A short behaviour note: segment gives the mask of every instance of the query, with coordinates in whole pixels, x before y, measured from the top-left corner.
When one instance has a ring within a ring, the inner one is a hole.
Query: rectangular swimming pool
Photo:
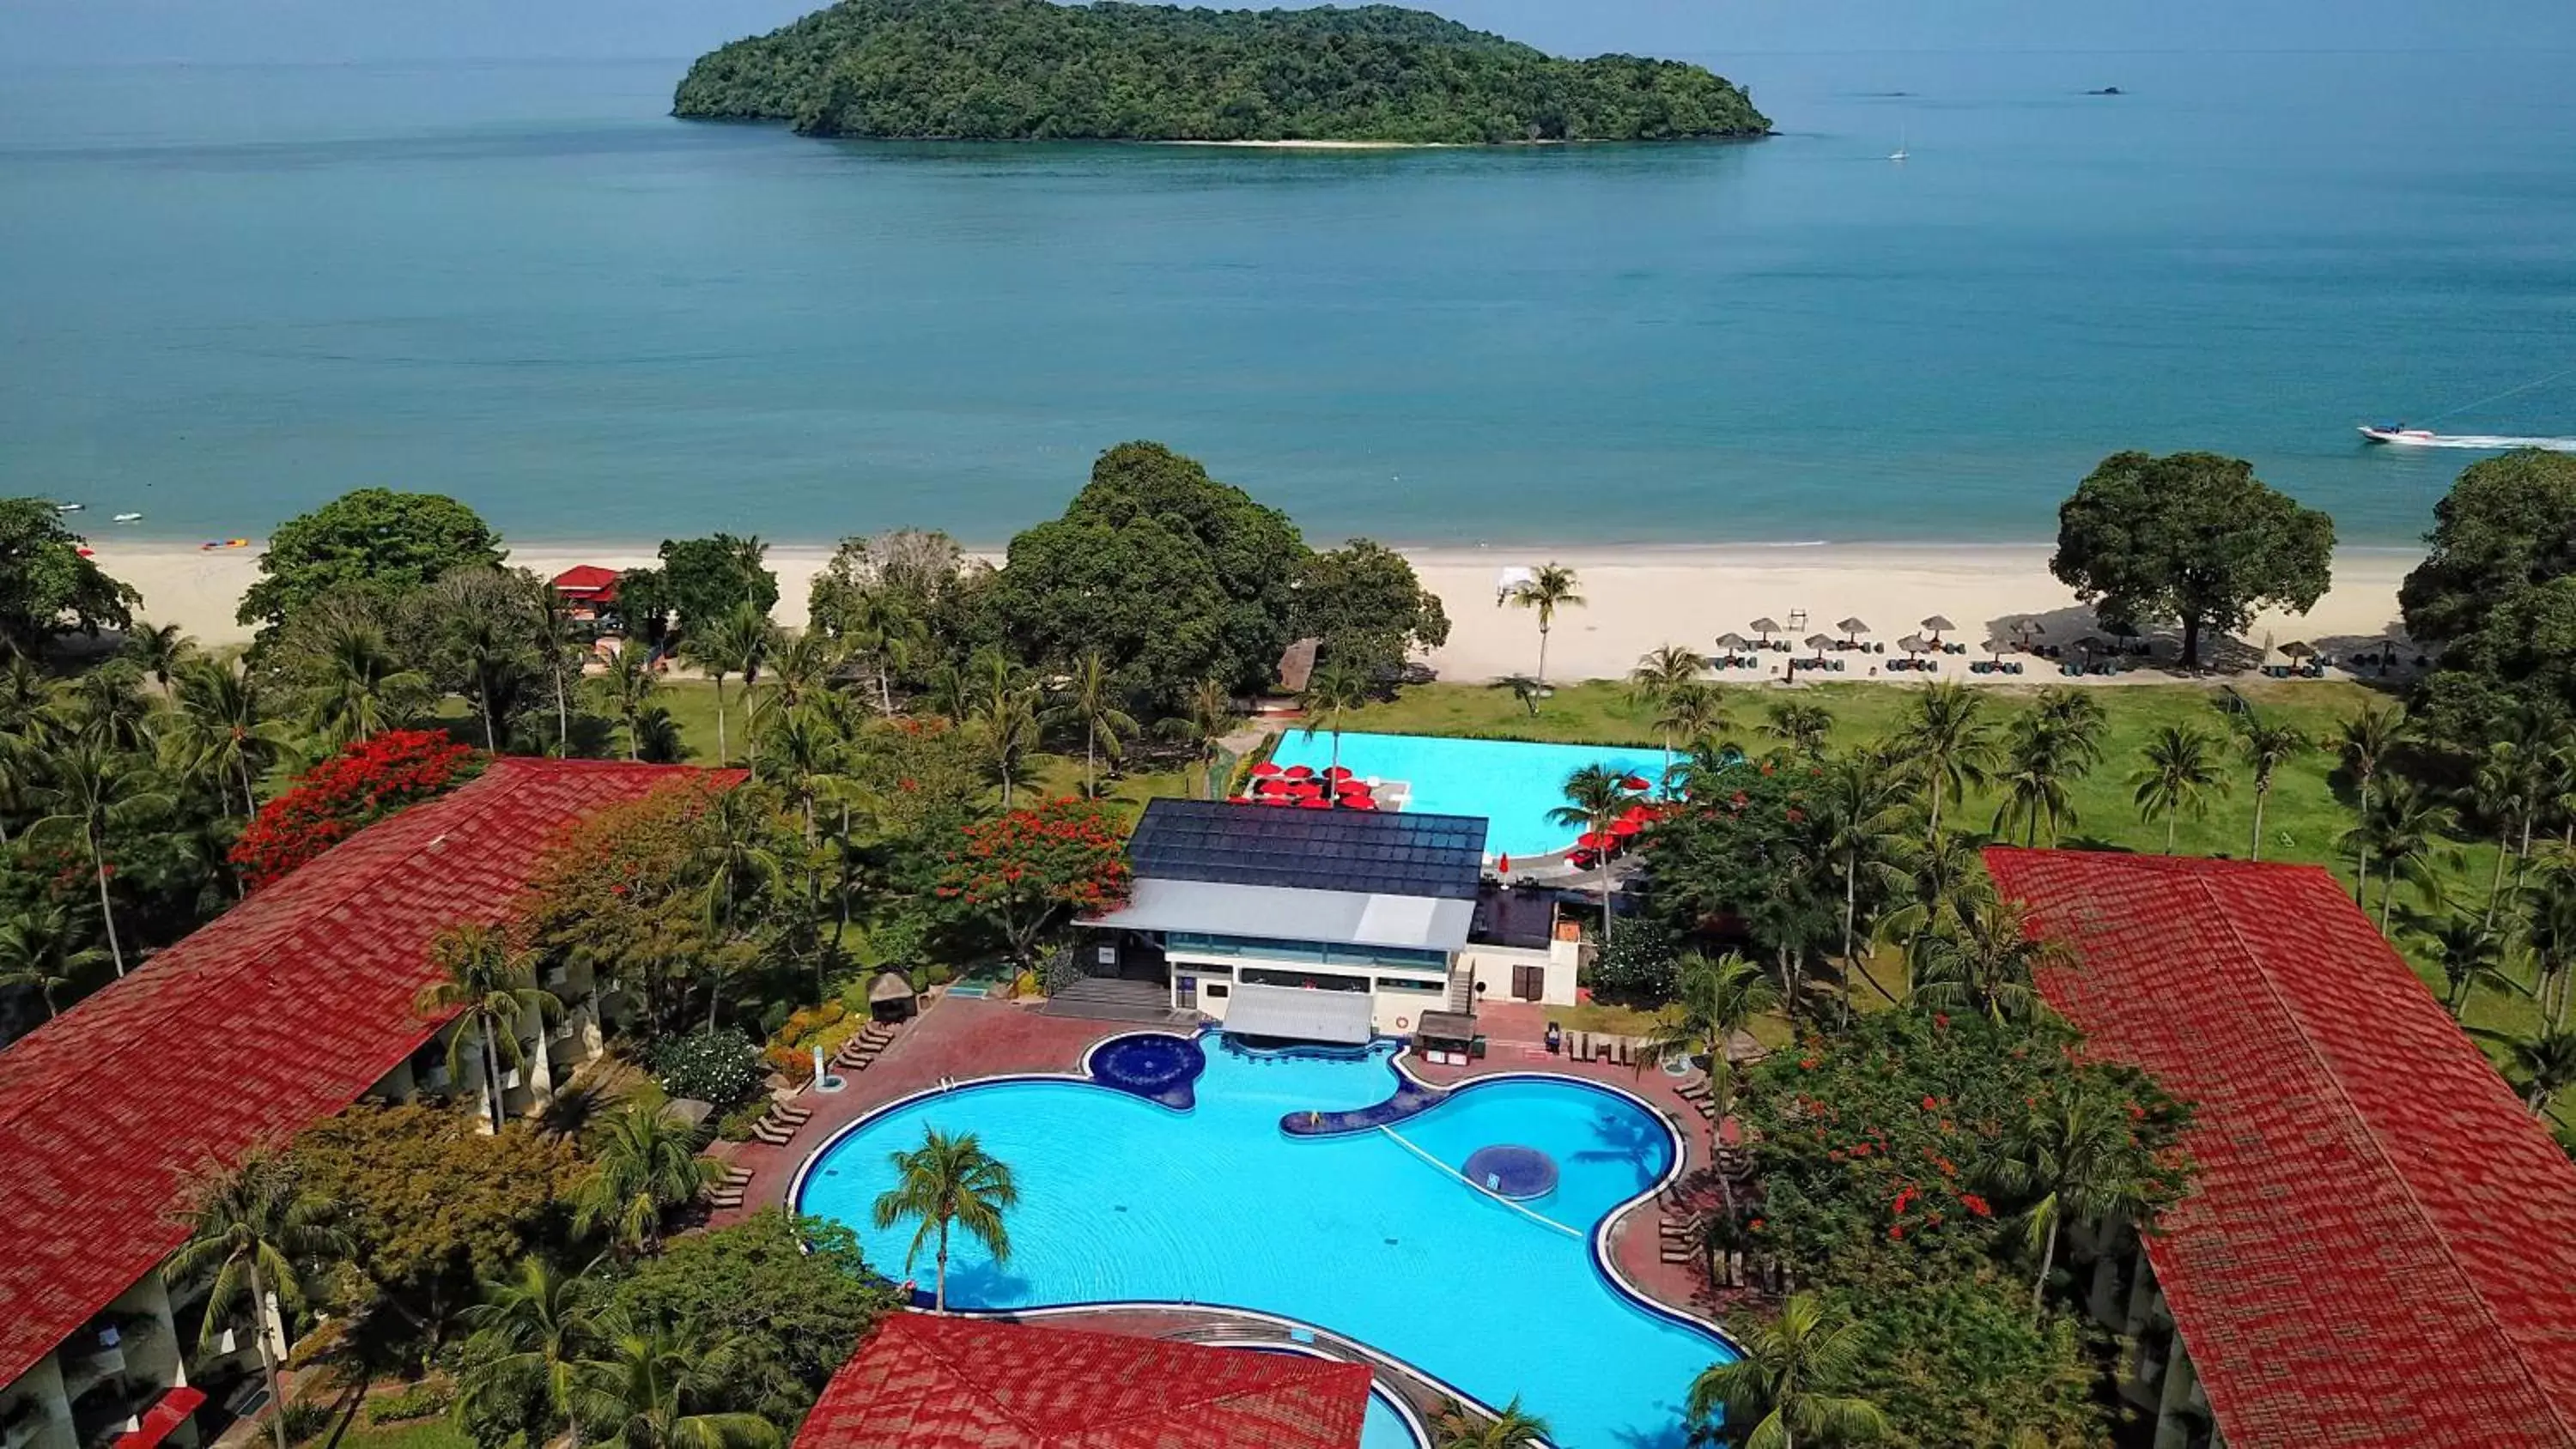
[[[1598,763],[1660,786],[1666,760],[1659,749],[1648,747],[1544,744],[1497,740],[1351,732],[1340,737],[1340,762],[1357,777],[1406,782],[1412,788],[1406,811],[1481,816],[1488,820],[1487,854],[1535,857],[1569,848],[1579,830],[1550,823],[1549,812],[1564,805],[1565,779],[1582,767]],[[1271,759],[1284,768],[1304,764],[1321,773],[1333,760],[1334,739],[1330,732],[1293,729],[1284,735]]]

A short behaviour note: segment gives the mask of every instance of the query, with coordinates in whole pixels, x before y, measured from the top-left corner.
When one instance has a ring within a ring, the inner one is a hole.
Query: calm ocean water
[[[1061,507],[1099,447],[1160,437],[1293,512],[1311,533],[1417,543],[2040,539],[2056,501],[2106,451],[2202,446],[2251,456],[2270,480],[2335,513],[2347,543],[2404,542],[2467,456],[2364,451],[2354,423],[2434,415],[2576,366],[2576,105],[2563,55],[1761,55],[1709,61],[1744,82],[1787,134],[1759,145],[1310,156],[1163,148],[838,145],[662,117],[679,64],[0,71],[0,487],[146,511],[157,535],[249,534],[344,488],[376,483],[457,493],[521,539],[634,539],[719,526],[801,541],[913,522],[988,542]],[[2458,433],[2576,433],[2576,372],[2442,421]]]

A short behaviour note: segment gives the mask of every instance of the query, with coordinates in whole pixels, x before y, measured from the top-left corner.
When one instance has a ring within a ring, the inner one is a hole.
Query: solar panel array
[[[1151,801],[1130,840],[1129,857],[1137,878],[1470,900],[1478,893],[1488,821],[1479,817],[1361,811],[1261,808],[1165,798]]]

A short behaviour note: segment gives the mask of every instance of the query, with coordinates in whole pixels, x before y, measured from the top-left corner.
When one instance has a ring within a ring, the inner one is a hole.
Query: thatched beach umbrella
[[[2315,658],[2319,651],[2305,641],[2293,641],[2280,647],[2280,652],[2292,660],[2302,661]]]
[[[1856,617],[1847,617],[1835,626],[1842,631],[1856,644],[1858,635],[1871,632],[1868,625]]]
[[[1910,655],[1918,655],[1928,652],[1932,646],[1929,641],[1918,635],[1911,635],[1899,640],[1899,647]]]
[[[1937,645],[1942,634],[1954,631],[1957,626],[1945,617],[1936,614],[1920,621],[1920,627],[1931,635],[1932,641]]]
[[[1835,642],[1832,637],[1821,633],[1807,636],[1804,642],[1807,647],[1820,653]]]
[[[1748,627],[1752,628],[1767,646],[1769,635],[1780,631],[1781,627],[1777,621],[1766,616],[1752,621]]]
[[[2087,635],[2077,641],[2076,647],[2088,654],[2106,652],[2111,646],[2099,636]]]
[[[1750,642],[1741,634],[1730,631],[1717,637],[1714,643],[1722,650],[1732,654],[1747,647]]]

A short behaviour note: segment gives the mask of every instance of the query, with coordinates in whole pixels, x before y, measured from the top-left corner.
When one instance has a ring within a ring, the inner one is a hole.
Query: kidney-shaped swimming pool
[[[887,1272],[901,1267],[913,1228],[875,1229],[870,1207],[893,1182],[889,1154],[919,1145],[926,1127],[973,1134],[1014,1172],[1021,1203],[1007,1218],[1013,1253],[1003,1266],[969,1240],[952,1248],[950,1305],[968,1309],[1142,1301],[1212,1304],[1279,1314],[1362,1341],[1493,1405],[1519,1395],[1569,1449],[1653,1449],[1685,1443],[1680,1403],[1694,1375],[1732,1354],[1714,1334],[1638,1304],[1604,1275],[1591,1256],[1594,1227],[1617,1206],[1654,1188],[1672,1167],[1674,1142],[1663,1122],[1627,1096],[1565,1079],[1509,1078],[1471,1085],[1392,1128],[1316,1137],[1284,1132],[1283,1116],[1359,1109],[1387,1099],[1397,1085],[1388,1043],[1362,1053],[1262,1052],[1210,1035],[1193,1105],[1181,1110],[1088,1081],[1019,1078],[974,1085],[914,1101],[865,1120],[821,1149],[798,1182],[798,1209],[849,1224]],[[1556,1181],[1541,1195],[1510,1204],[1458,1176],[1479,1148],[1530,1148],[1553,1163]]]

